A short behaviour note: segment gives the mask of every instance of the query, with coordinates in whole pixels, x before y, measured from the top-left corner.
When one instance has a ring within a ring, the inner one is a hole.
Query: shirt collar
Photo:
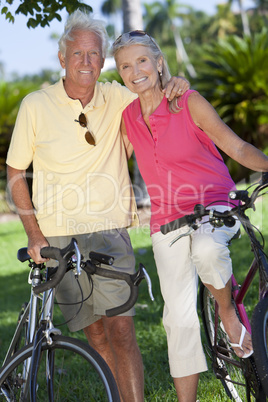
[[[105,102],[105,100],[103,94],[101,90],[101,86],[99,82],[96,82],[95,88],[94,91],[94,95],[92,99],[86,106],[84,109],[90,110],[94,108],[101,107]],[[64,87],[63,80],[64,82],[64,77],[63,77],[55,84],[57,87],[57,95],[59,103],[64,104],[70,103],[74,101],[74,100],[69,97],[66,92]]]
[[[151,116],[165,116],[169,114],[169,104],[167,98],[164,96],[161,102],[157,108],[152,114]],[[138,99],[133,102],[138,102],[138,111],[137,120],[143,120],[142,113],[141,114],[140,100]]]

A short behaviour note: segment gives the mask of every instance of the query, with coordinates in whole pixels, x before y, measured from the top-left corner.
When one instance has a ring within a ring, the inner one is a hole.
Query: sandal
[[[223,331],[224,331],[227,336],[227,339],[229,343],[232,348],[238,348],[242,350],[243,351],[242,345],[243,343],[246,332],[247,331],[244,325],[242,324],[241,323],[242,328],[239,342],[238,344],[236,343],[231,343],[223,325],[221,321],[220,326]],[[245,359],[246,358],[250,357],[253,353],[254,352],[253,349],[249,352],[244,354],[241,358]]]

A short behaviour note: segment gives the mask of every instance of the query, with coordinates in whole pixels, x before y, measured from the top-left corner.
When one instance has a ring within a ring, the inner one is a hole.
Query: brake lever
[[[145,279],[147,283],[149,296],[150,296],[151,300],[154,301],[154,297],[152,291],[152,283],[150,277],[142,263],[139,264],[139,269],[132,277],[133,284],[136,286],[138,286],[143,279]]]
[[[152,292],[152,284],[151,279],[144,266],[140,263],[140,266],[144,274],[145,279],[147,283],[148,288],[148,292],[151,299],[153,301],[155,300]]]
[[[169,247],[170,247],[176,242],[183,237],[189,236],[190,235],[202,225],[200,224],[195,224],[194,227],[192,225],[186,233],[181,234],[176,237],[169,243]]]
[[[79,249],[76,241],[74,241],[75,252],[76,258],[76,265],[75,274],[76,276],[80,276],[82,272],[81,267],[81,253]]]

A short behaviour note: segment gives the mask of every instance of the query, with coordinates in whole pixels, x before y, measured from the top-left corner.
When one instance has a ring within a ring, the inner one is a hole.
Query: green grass
[[[159,284],[151,247],[151,241],[148,229],[131,229],[130,236],[135,252],[137,263],[142,262],[148,271],[153,283],[154,302],[150,301],[145,282],[141,286],[136,311],[135,324],[138,343],[142,353],[145,371],[145,393],[146,401],[177,401],[176,395],[172,380],[169,374],[167,355],[166,335],[162,325],[162,314],[163,302],[160,292]],[[27,263],[22,264],[17,261],[16,256],[17,249],[27,245],[27,240],[20,222],[0,223],[0,248],[1,252],[0,269],[0,360],[2,361],[15,327],[20,306],[28,299],[29,287],[27,283],[28,270]],[[210,402],[221,401],[228,401],[221,383],[215,379],[210,368],[209,371],[201,374],[198,392],[198,398],[202,401]],[[252,259],[246,236],[242,235],[240,241],[235,241],[231,247],[235,274],[238,280],[243,280],[244,270]],[[267,224],[263,218],[268,210],[259,202],[257,211],[254,215],[254,222],[258,222],[264,233],[268,233]],[[250,315],[256,303],[257,283],[255,283],[248,295],[247,294]],[[72,336],[84,339],[84,335],[81,331]],[[55,321],[62,320],[60,313],[55,313]],[[63,333],[68,335],[68,330],[63,327]]]

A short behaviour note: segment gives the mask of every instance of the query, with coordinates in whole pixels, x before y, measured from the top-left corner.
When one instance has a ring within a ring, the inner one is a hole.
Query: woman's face
[[[162,59],[157,64],[154,60],[148,48],[141,45],[131,45],[133,46],[126,47],[119,50],[116,56],[116,60],[118,71],[126,86],[133,92],[139,94],[149,90],[161,90],[161,85],[158,71],[162,71]]]

